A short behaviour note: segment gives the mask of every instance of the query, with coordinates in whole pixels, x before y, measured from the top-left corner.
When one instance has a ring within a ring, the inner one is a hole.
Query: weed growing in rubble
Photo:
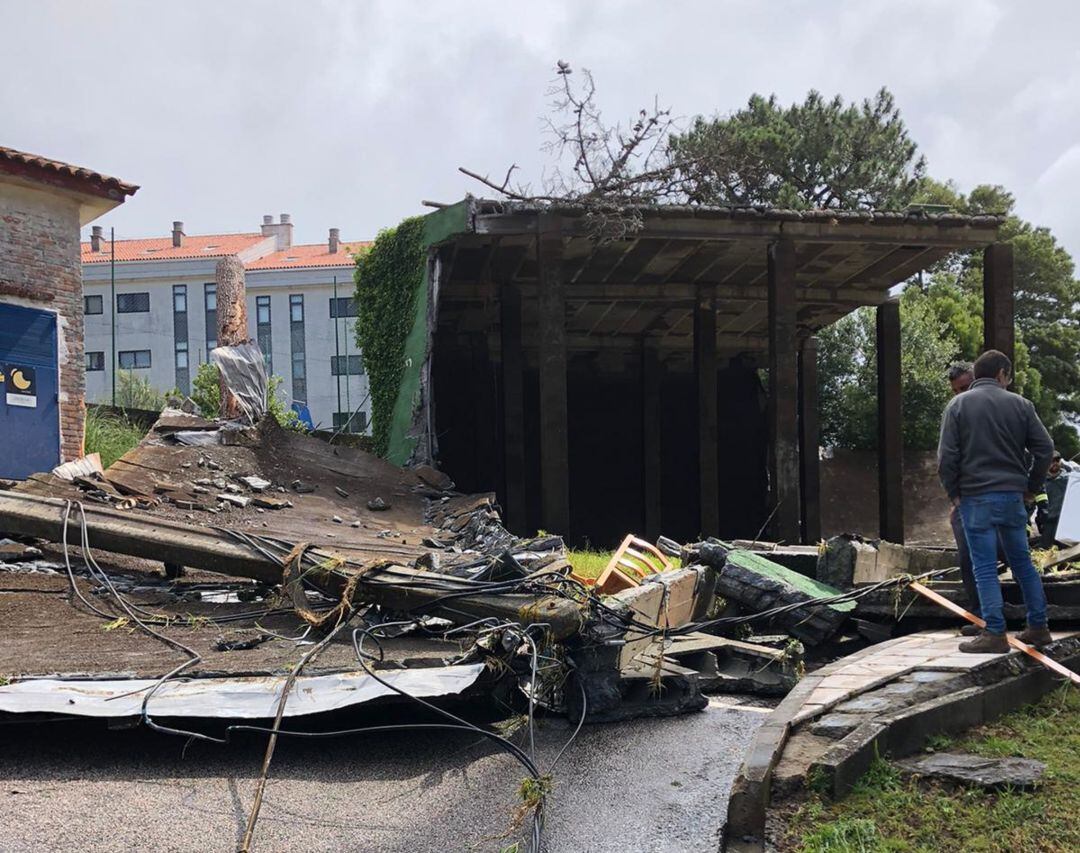
[[[106,413],[94,407],[87,407],[85,427],[85,453],[99,453],[103,467],[107,468],[119,458],[139,444],[144,435],[144,430],[132,424],[124,417],[114,414]]]

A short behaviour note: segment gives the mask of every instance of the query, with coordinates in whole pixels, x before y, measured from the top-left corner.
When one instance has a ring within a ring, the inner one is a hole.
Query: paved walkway
[[[820,714],[853,697],[915,670],[963,673],[1004,655],[960,653],[957,646],[965,639],[952,630],[922,632],[871,646],[808,676],[807,679],[816,679],[816,684],[803,701],[801,710],[791,719],[795,725]],[[1055,639],[1070,636],[1072,632],[1054,633]],[[1015,650],[1005,654],[1020,655]]]

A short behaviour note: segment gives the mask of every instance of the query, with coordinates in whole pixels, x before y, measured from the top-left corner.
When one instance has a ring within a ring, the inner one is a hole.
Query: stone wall
[[[55,312],[58,320],[61,458],[64,462],[82,455],[85,416],[84,399],[84,329],[79,236],[79,213],[76,201],[58,193],[37,190],[0,180],[0,302]]]
[[[831,457],[821,461],[821,490],[822,532],[824,537],[845,533],[856,533],[872,539],[879,536],[878,509],[877,453],[872,451],[834,450]],[[954,542],[948,521],[950,506],[937,476],[935,451],[904,451],[904,514],[905,542],[909,544],[954,546]]]

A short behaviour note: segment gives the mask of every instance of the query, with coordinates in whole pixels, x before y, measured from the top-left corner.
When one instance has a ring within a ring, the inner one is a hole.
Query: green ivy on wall
[[[357,258],[355,271],[357,314],[356,330],[357,344],[362,350],[370,389],[374,451],[381,456],[387,456],[393,412],[405,366],[405,342],[413,323],[413,308],[415,296],[424,279],[426,259],[423,216],[404,219],[398,226],[380,232],[371,247]]]

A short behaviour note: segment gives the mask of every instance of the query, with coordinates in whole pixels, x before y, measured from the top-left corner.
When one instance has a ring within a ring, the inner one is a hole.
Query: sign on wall
[[[8,405],[28,408],[37,408],[37,385],[35,368],[23,365],[6,365],[0,378],[5,383],[6,401]]]

